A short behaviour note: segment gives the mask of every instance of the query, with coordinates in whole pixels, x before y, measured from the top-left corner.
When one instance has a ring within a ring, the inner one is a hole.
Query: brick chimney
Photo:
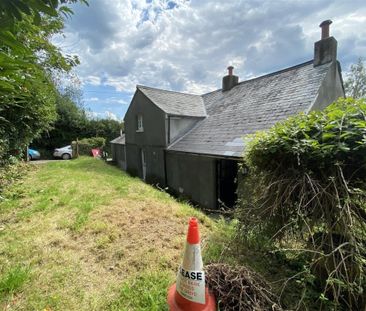
[[[332,22],[331,20],[324,20],[319,26],[321,29],[321,40],[315,42],[314,49],[314,67],[320,65],[333,61],[337,60],[337,40],[333,37],[329,35],[329,27]]]
[[[222,82],[222,91],[227,91],[231,89],[236,85],[237,85],[239,81],[239,77],[234,75],[233,76],[233,71],[234,67],[232,66],[230,66],[226,69],[228,69],[228,75],[224,76]]]

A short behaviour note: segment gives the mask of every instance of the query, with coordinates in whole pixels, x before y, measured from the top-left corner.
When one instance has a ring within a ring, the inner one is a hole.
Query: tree
[[[107,143],[105,148],[108,150],[110,141],[118,136],[124,124],[116,120],[106,119],[90,119],[87,114],[82,105],[78,103],[79,99],[79,89],[68,87],[64,93],[57,96],[56,105],[57,118],[50,130],[44,132],[39,138],[34,141],[33,145],[39,148],[46,149],[50,152],[54,148],[69,144],[78,138],[81,139],[85,138],[100,137],[104,138]]]
[[[67,94],[59,94],[56,101],[56,109],[57,117],[50,130],[43,132],[42,136],[34,142],[34,146],[45,148],[50,150],[60,146],[68,145],[77,138],[84,137],[83,133],[87,126],[88,120],[83,110],[77,106]]]
[[[33,16],[33,24],[39,24],[42,18],[42,15],[56,17],[60,15],[60,13],[67,15],[72,14],[72,11],[65,4],[78,2],[82,2],[87,4],[87,0],[15,0],[2,0],[0,3],[0,29],[4,30],[8,30],[12,28],[17,21],[21,21],[25,16]]]
[[[351,64],[350,72],[347,76],[345,83],[345,87],[346,95],[350,97],[352,97],[356,99],[362,98],[366,98],[366,70],[363,59],[359,58],[357,63],[352,65]]]
[[[0,5],[0,125],[1,149],[0,160],[6,158],[9,151],[22,149],[43,131],[50,129],[52,122],[57,118],[55,105],[58,92],[52,79],[54,71],[67,72],[78,62],[76,58],[63,55],[60,50],[50,42],[51,35],[61,32],[63,27],[63,16],[72,13],[70,9],[62,4],[77,2],[77,0],[1,0]]]

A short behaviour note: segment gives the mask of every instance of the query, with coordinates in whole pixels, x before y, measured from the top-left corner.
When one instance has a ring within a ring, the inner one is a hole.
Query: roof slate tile
[[[311,105],[315,99],[321,84],[328,70],[330,64],[314,67],[312,61],[277,72],[242,82],[230,90],[224,92],[220,89],[202,96],[208,117],[183,137],[168,147],[168,150],[222,156],[241,157],[245,145],[243,137],[256,131],[268,129],[276,123],[302,111],[305,112]],[[243,140],[240,144],[238,139]]]
[[[196,95],[176,92],[164,90],[138,85],[137,88],[141,91],[156,105],[161,109],[168,114],[172,115],[176,115],[198,117],[205,117],[207,116],[203,100],[200,95]]]

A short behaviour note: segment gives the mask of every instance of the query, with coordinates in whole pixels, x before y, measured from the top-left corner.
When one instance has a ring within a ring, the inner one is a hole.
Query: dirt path
[[[29,164],[36,165],[50,163],[55,162],[59,162],[64,161],[66,160],[58,159],[54,159],[52,160],[33,160],[28,162]]]

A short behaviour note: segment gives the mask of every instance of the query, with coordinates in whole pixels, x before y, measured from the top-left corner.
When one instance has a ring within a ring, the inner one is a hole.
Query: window
[[[143,132],[143,119],[142,115],[138,115],[137,118],[137,132]]]

